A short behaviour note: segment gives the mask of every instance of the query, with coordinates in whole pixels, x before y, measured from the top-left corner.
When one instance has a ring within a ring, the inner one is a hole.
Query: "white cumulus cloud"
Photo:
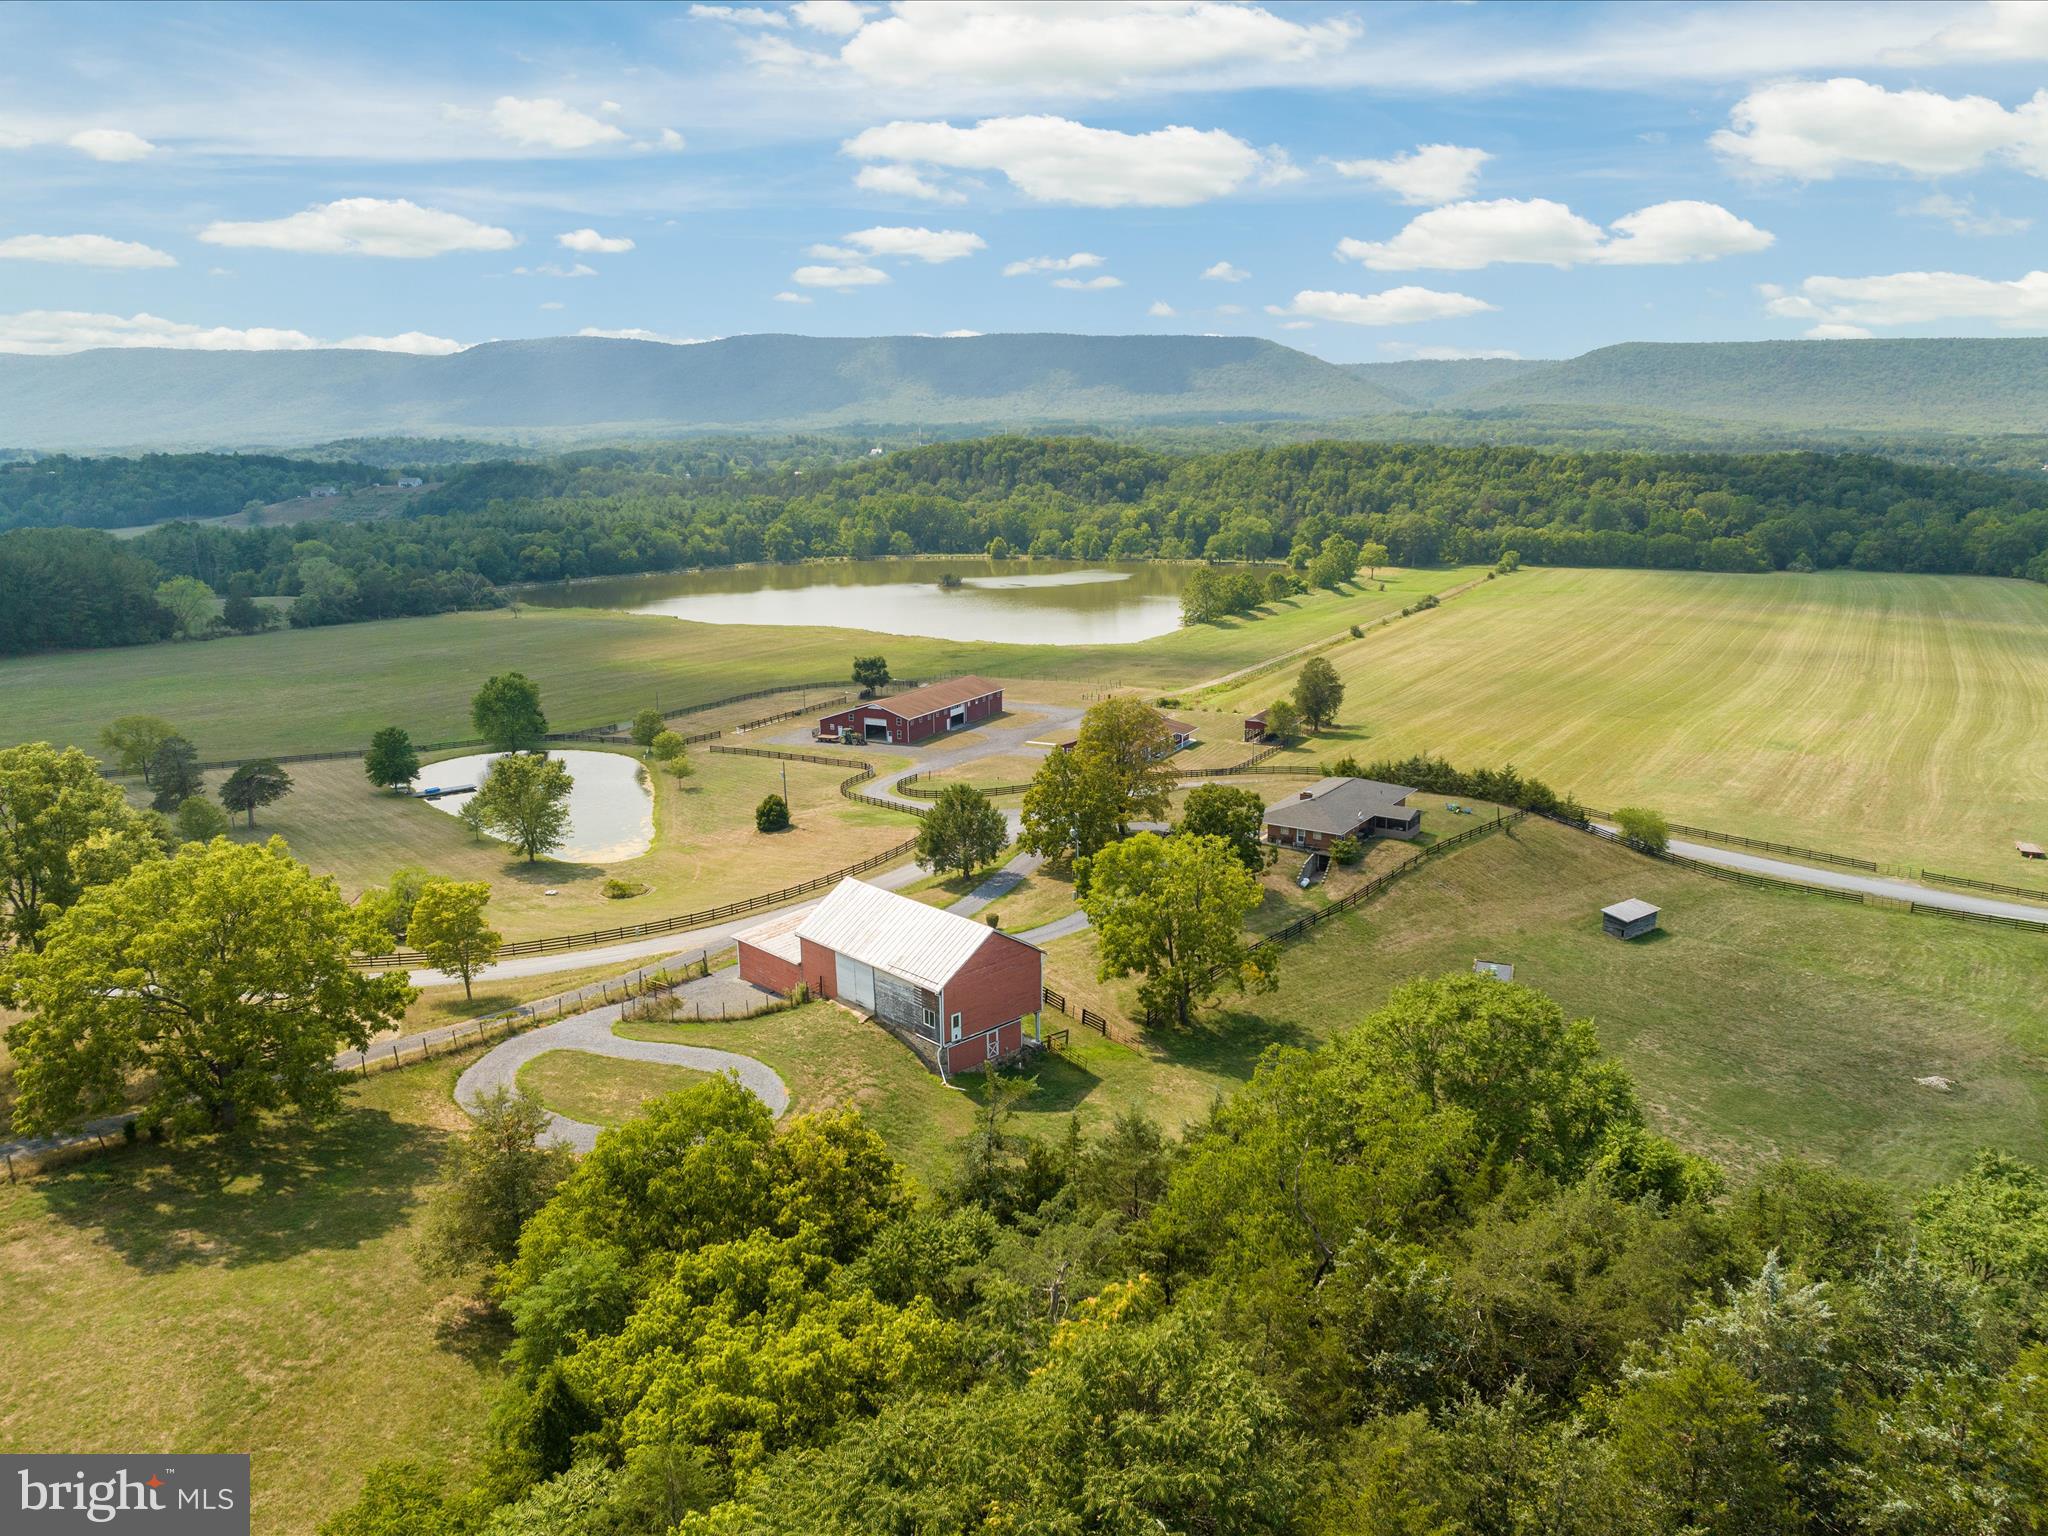
[[[0,239],[0,259],[22,260],[117,269],[163,268],[177,266],[175,257],[148,245],[95,234],[79,234],[65,236],[23,235]]]
[[[598,276],[597,270],[585,263],[577,262],[569,265],[557,263],[545,263],[534,266],[521,265],[512,269],[514,275],[566,279],[578,279]]]
[[[869,257],[898,256],[918,259],[928,263],[942,263],[964,258],[986,248],[986,242],[976,233],[957,230],[934,230],[920,226],[876,226],[843,236],[844,244],[859,255]]]
[[[1793,292],[1771,284],[1760,288],[1768,312],[1781,318],[1810,321],[1830,328],[1829,337],[1846,337],[1843,327],[1860,328],[1935,323],[1984,322],[2017,329],[2048,329],[2048,271],[2034,270],[2011,281],[1945,271],[1910,271],[1860,277],[1810,276]]]
[[[1060,277],[1053,280],[1052,286],[1062,289],[1080,291],[1099,291],[1113,289],[1123,286],[1122,280],[1110,274],[1102,274],[1091,278]]]
[[[694,338],[677,336],[642,328],[616,328],[582,327],[576,334],[580,337],[610,339],[626,339],[680,346],[697,345],[716,338]]]
[[[1012,277],[1041,272],[1067,272],[1098,268],[1104,265],[1106,259],[1097,253],[1076,252],[1064,257],[1041,256],[1011,261],[1002,270],[1002,276]]]
[[[798,267],[792,274],[792,280],[801,286],[829,288],[842,291],[889,282],[888,273],[878,268],[863,264],[835,264],[831,265],[809,265]]]
[[[1226,260],[1219,260],[1204,270],[1200,275],[1204,279],[1235,283],[1243,281],[1250,277],[1250,272],[1234,265]]]
[[[864,165],[855,175],[855,185],[860,189],[883,195],[906,197],[942,204],[958,204],[966,201],[966,193],[942,185],[910,166],[895,164]]]
[[[146,139],[125,129],[96,128],[73,133],[66,141],[69,145],[94,159],[107,162],[127,162],[141,159],[155,152],[156,146]]]
[[[2030,228],[2033,221],[2029,218],[1979,210],[1974,198],[1935,192],[1920,199],[1906,211],[1947,223],[1956,233],[1971,237],[1994,237],[2021,233]]]
[[[1477,184],[1482,165],[1492,157],[1482,149],[1444,144],[1428,144],[1407,153],[1383,159],[1331,160],[1331,165],[1340,175],[1369,181],[1394,195],[1402,202],[1420,205],[1435,205],[1467,198]]]
[[[1259,5],[1206,0],[1094,0],[1087,4],[1040,5],[1029,0],[978,0],[974,3],[898,5],[865,20],[834,55],[812,55],[812,66],[833,65],[872,85],[912,90],[940,89],[984,97],[990,92],[1026,97],[1057,93],[1114,99],[1148,87],[1219,78],[1285,79],[1303,67],[1345,50],[1361,33],[1357,21],[1341,18],[1300,22]],[[855,7],[831,5],[841,27]],[[798,18],[816,26],[801,5]]]
[[[358,197],[317,205],[279,219],[263,221],[217,221],[203,228],[198,238],[212,244],[322,254],[357,254],[393,258],[423,258],[462,251],[499,251],[515,246],[519,239],[509,231],[444,211],[422,207],[408,200]]]
[[[1731,110],[1731,126],[1711,135],[1712,148],[1758,174],[1817,181],[1859,169],[1895,170],[1926,177],[1975,171],[1994,157],[2005,158],[2036,175],[2048,175],[2048,90],[2010,110],[1994,99],[1977,95],[1951,97],[1923,89],[1892,90],[1855,77],[1816,81],[1785,81],[1755,89]]]
[[[788,18],[779,11],[760,7],[700,3],[690,5],[689,13],[692,17],[745,27],[784,29],[788,27]]]
[[[635,241],[626,237],[607,237],[588,227],[557,235],[557,243],[563,248],[585,254],[617,254],[635,249]]]
[[[1617,219],[1608,232],[1558,202],[1545,199],[1497,199],[1449,204],[1416,216],[1392,239],[1378,243],[1349,238],[1340,241],[1337,254],[1376,270],[1473,270],[1497,263],[1545,264],[1562,268],[1584,263],[1665,264],[1703,260],[1763,250],[1775,237],[1713,203],[1676,201],[1653,205]]]
[[[1407,324],[1460,317],[1492,310],[1496,307],[1474,296],[1406,285],[1367,295],[1344,292],[1306,290],[1298,292],[1289,306],[1267,306],[1267,313],[1278,316],[1294,316],[1368,326]]]
[[[129,316],[97,312],[33,310],[0,315],[0,352],[50,355],[97,348],[158,348],[217,351],[264,351],[339,348],[387,350],[424,354],[443,354],[463,350],[463,343],[414,331],[391,337],[358,336],[337,342],[324,342],[303,331],[291,328],[206,326],[174,321],[142,312]]]
[[[1036,201],[1095,207],[1143,206],[1180,207],[1214,199],[1236,190],[1275,163],[1272,157],[1224,130],[1171,126],[1138,134],[1098,128],[1055,115],[988,118],[965,128],[942,122],[895,122],[866,130],[841,145],[855,159],[952,170],[1000,172],[1025,196]]]
[[[1156,318],[1174,318],[1178,313],[1170,304],[1163,300],[1153,301],[1146,312],[1149,316]]]
[[[774,294],[774,301],[795,304],[810,304],[814,302],[811,296],[786,290]]]
[[[619,127],[573,107],[560,98],[522,98],[508,95],[498,97],[487,110],[447,107],[447,115],[454,120],[481,122],[500,138],[522,147],[570,151],[626,141],[627,135]]]
[[[841,37],[850,36],[858,32],[868,20],[867,9],[851,0],[799,0],[790,7],[790,12],[800,24],[815,31]]]

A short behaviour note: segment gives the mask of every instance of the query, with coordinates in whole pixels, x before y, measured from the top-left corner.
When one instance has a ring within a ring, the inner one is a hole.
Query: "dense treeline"
[[[175,627],[174,615],[158,603],[154,592],[161,576],[156,567],[104,533],[27,529],[0,535],[0,656],[63,648],[142,644],[169,638]]]
[[[1417,982],[1318,1050],[1275,1049],[1244,1088],[1176,1141],[1131,1109],[1095,1136],[1026,1134],[1014,1114],[1016,1080],[993,1080],[947,1189],[921,1196],[855,1112],[798,1115],[784,1127],[729,1078],[673,1095],[600,1138],[478,1276],[511,1323],[510,1378],[480,1475],[460,1492],[420,1462],[372,1468],[361,1503],[325,1524],[323,1536],[648,1536],[903,1535],[1512,1536],[2023,1536],[2048,1520],[2048,1177],[1992,1152],[1908,1209],[1889,1191],[1813,1165],[1775,1164],[1738,1182],[1647,1129],[1633,1081],[1599,1052],[1593,1029],[1528,987],[1467,975]],[[492,1137],[484,1127],[475,1154],[509,1164],[496,1180],[467,1158],[471,1239],[500,1232],[513,1194],[534,1188],[530,1135]]]
[[[1523,448],[1325,443],[1185,455],[1088,438],[989,437],[844,462],[844,441],[790,439],[771,444],[694,443],[471,465],[392,519],[237,530],[176,524],[141,535],[132,548],[168,576],[194,577],[218,592],[298,597],[293,623],[331,623],[494,604],[504,584],[820,557],[996,552],[1085,559],[1285,560],[1304,570],[1331,538],[1384,548],[1396,564],[1494,563],[1511,550],[1527,562],[1743,572],[1845,568],[2048,578],[2048,481],[1854,455],[1545,453]]]
[[[315,485],[361,486],[385,480],[383,472],[364,464],[236,454],[148,454],[132,458],[57,455],[0,467],[0,530],[18,527],[124,528],[171,520],[220,517],[240,512],[249,501],[267,504],[303,496]]]

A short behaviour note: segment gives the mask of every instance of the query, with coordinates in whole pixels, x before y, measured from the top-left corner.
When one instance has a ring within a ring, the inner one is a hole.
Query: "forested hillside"
[[[319,624],[496,604],[502,584],[769,560],[997,551],[1051,558],[1306,562],[1327,537],[1382,544],[1396,563],[1492,562],[1512,550],[1527,562],[1740,572],[1837,567],[2048,579],[2048,481],[1851,455],[1546,454],[1526,449],[1330,443],[1181,456],[1097,439],[990,437],[835,464],[828,454],[777,459],[699,444],[641,453],[618,450],[461,468],[406,513],[386,520],[235,530],[179,524],[144,533],[125,547],[167,576],[196,578],[220,594],[299,596],[292,623]],[[111,548],[89,542],[73,562],[80,571],[113,558]]]
[[[102,350],[59,356],[0,356],[0,415],[6,446],[35,448],[308,443],[371,433],[580,432],[881,423],[1042,425],[1231,417],[1358,417],[1408,409],[1406,403],[1318,358],[1253,337],[1016,335],[844,338],[752,334],[685,346],[591,336],[486,343],[445,357],[336,350],[288,352],[188,352],[152,349]]]
[[[2048,416],[2048,337],[2007,338],[1896,338],[1827,342],[1635,343],[1603,348],[1542,369],[1500,380],[1443,401],[1461,408],[1538,405],[1554,408],[1618,408],[1791,427],[1935,429],[1952,432],[2034,432]]]
[[[17,527],[123,528],[176,519],[203,519],[238,513],[248,502],[269,503],[300,497],[316,485],[357,486],[376,483],[385,478],[379,471],[360,463],[312,461],[260,455],[182,454],[133,457],[79,457],[60,455],[0,467],[0,530]]]

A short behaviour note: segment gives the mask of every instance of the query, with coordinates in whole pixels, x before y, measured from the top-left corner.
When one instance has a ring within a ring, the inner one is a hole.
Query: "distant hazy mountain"
[[[1449,360],[1412,360],[1342,365],[1347,372],[1419,407],[1435,407],[1503,382],[1520,379],[1559,366],[1554,361],[1542,360],[1472,358]]]
[[[105,349],[55,357],[0,356],[0,446],[45,448],[102,446],[289,444],[376,433],[542,433],[852,424],[978,423],[1017,426],[1304,417],[1339,420],[1408,409],[1408,403],[1333,364],[1266,341],[1248,338],[1013,334],[971,338],[746,336],[689,346],[612,339],[562,338],[491,343],[441,358],[339,350],[272,353]]]
[[[1793,427],[1906,428],[1947,432],[2040,431],[2048,422],[2048,338],[1944,338],[1675,344],[1634,343],[1607,347],[1534,371],[1518,373],[1440,403],[1458,409],[1537,406],[1652,410],[1685,416]]]
[[[1261,339],[1020,334],[970,338],[745,336],[691,346],[586,337],[488,343],[445,358],[344,350],[276,353],[102,350],[57,357],[0,356],[0,448],[287,447],[381,434],[557,440],[728,428],[935,427],[1014,429],[1283,422],[1340,435],[1433,438],[1483,430],[1491,440],[1567,443],[1585,429],[1614,447],[1644,423],[1681,423],[1701,441],[1752,432],[1840,434],[1910,432],[1933,435],[2039,432],[2048,427],[2048,338],[1617,345],[1562,362],[1484,359],[1337,365]]]

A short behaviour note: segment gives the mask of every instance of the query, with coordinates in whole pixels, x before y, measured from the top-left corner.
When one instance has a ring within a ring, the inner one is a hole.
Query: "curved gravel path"
[[[518,1068],[540,1056],[556,1050],[577,1050],[621,1059],[663,1063],[708,1072],[731,1072],[779,1118],[788,1108],[790,1091],[777,1073],[760,1060],[724,1050],[621,1038],[611,1028],[622,1016],[622,1006],[614,1003],[505,1040],[463,1072],[456,1083],[455,1098],[466,1111],[478,1098],[501,1087],[515,1091]],[[589,1152],[602,1128],[550,1112],[548,1132],[581,1152]]]

